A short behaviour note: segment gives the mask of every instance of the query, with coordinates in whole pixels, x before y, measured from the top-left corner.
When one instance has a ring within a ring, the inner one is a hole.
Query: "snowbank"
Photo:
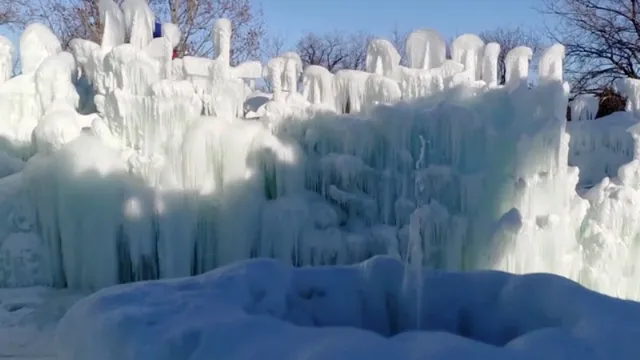
[[[407,268],[397,260],[379,257],[354,266],[293,269],[273,260],[254,260],[237,263],[193,278],[118,286],[103,290],[78,302],[61,321],[58,330],[59,357],[71,360],[198,360],[210,359],[213,353],[228,359],[361,359],[437,359],[470,358],[513,359],[629,359],[640,351],[637,337],[640,333],[640,304],[602,296],[566,279],[548,274],[513,275],[500,272],[451,273],[423,270],[421,288],[407,290],[403,285]]]

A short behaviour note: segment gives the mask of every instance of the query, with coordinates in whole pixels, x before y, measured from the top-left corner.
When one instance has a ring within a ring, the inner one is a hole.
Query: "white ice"
[[[118,326],[155,320],[165,329],[163,345],[194,349],[193,359],[210,356],[208,347],[221,345],[218,334],[234,332],[225,326],[250,326],[257,340],[298,331],[300,347],[237,347],[285,358],[287,351],[304,351],[325,336],[351,344],[340,356],[360,358],[371,351],[390,359],[433,351],[446,358],[453,351],[488,352],[492,357],[545,356],[576,356],[584,344],[609,351],[607,359],[624,359],[626,336],[605,320],[624,308],[635,314],[635,303],[605,298],[557,276],[530,275],[521,278],[501,273],[461,274],[454,271],[501,270],[516,274],[544,272],[557,274],[603,294],[638,300],[640,292],[637,207],[640,202],[640,139],[637,80],[621,79],[615,85],[629,99],[627,111],[594,121],[566,121],[568,86],[563,80],[563,48],[555,44],[540,56],[537,85],[524,86],[532,56],[531,48],[517,47],[506,56],[507,86],[497,86],[497,47],[469,34],[458,38],[451,47],[453,59],[448,59],[441,37],[430,31],[415,32],[407,44],[408,68],[400,65],[400,55],[387,40],[375,40],[369,45],[367,71],[341,70],[334,75],[320,66],[303,69],[298,54],[284,53],[263,65],[254,61],[231,67],[231,26],[227,20],[217,20],[212,32],[216,58],[168,58],[181,37],[175,26],[163,24],[163,38],[151,40],[152,14],[146,0],[126,0],[121,11],[128,38],[120,42],[117,8],[104,1],[103,14],[115,18],[101,44],[74,38],[67,53],[47,27],[32,24],[20,38],[22,74],[0,83],[0,248],[0,287],[41,285],[92,291],[126,282],[196,275],[247,258],[270,257],[295,267],[327,265],[324,269],[292,270],[264,260],[190,280],[140,285],[140,289],[159,289],[172,315],[150,308],[151,298],[131,289],[134,314],[123,320],[101,307],[110,290],[78,306],[63,325],[65,348],[82,360],[88,351],[126,360],[127,344],[146,344],[159,338],[146,327],[127,338]],[[269,284],[282,287],[277,299],[316,282],[339,283],[339,301],[310,316],[294,304],[289,318],[278,317],[290,310],[274,299],[281,312],[268,308],[276,318],[256,320],[227,306],[237,304],[244,280],[226,274],[252,274],[253,265],[278,273]],[[357,276],[378,290],[387,279],[409,301],[401,321],[451,333],[407,333],[391,340],[355,329],[301,329],[280,320],[290,320],[299,325],[347,325],[389,333],[379,316],[365,316],[351,322],[359,282],[340,283]],[[384,269],[363,277],[360,270],[378,266],[379,259],[351,268],[337,266],[358,263],[377,255],[389,255],[410,264],[407,268],[384,259]],[[498,306],[459,310],[450,299],[472,302],[492,290]],[[240,314],[224,326],[179,323],[179,319],[192,319],[191,310],[204,320]],[[228,303],[200,294],[215,291],[219,278],[229,279]],[[269,79],[273,94],[259,94],[246,85],[262,75]],[[446,302],[457,323],[433,317],[437,301]],[[93,315],[95,328],[76,327],[78,314]],[[148,349],[158,360],[175,354],[160,346]],[[174,301],[171,289],[185,289],[187,302]],[[195,334],[205,334],[212,341],[192,346]],[[339,358],[329,346],[314,357]],[[452,348],[423,348],[432,339]],[[1,46],[0,59],[9,59],[12,47]],[[462,284],[450,292],[439,281]],[[506,287],[483,284],[504,279]],[[591,100],[587,116],[598,110]],[[106,326],[101,317],[114,315]],[[554,295],[564,299],[556,308]],[[598,359],[597,351],[584,356]],[[535,314],[523,320],[521,312]]]

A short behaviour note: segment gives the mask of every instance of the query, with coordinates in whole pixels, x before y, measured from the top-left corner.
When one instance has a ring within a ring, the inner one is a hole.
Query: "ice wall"
[[[585,198],[589,200],[591,206],[585,218],[581,236],[586,241],[584,245],[585,259],[585,266],[581,275],[584,282],[593,284],[606,293],[625,298],[636,299],[640,298],[640,290],[635,284],[639,276],[636,267],[640,254],[637,240],[640,233],[638,226],[637,209],[639,199],[640,179],[640,152],[638,126],[637,124],[629,129],[634,142],[633,160],[619,167],[616,176],[610,179],[605,178],[586,193]]]
[[[53,256],[61,260],[54,267],[54,284],[94,288],[123,281],[194,274],[247,257],[271,256],[296,265],[344,264],[356,262],[375,254],[393,253],[406,258],[410,230],[416,228],[425,266],[448,269],[500,268],[520,273],[547,269],[573,277],[575,269],[562,260],[574,255],[571,191],[576,180],[566,166],[566,141],[562,140],[563,118],[547,105],[551,97],[562,96],[561,86],[548,85],[527,93],[509,95],[505,90],[473,96],[459,89],[409,103],[373,108],[366,115],[340,116],[315,113],[285,118],[265,118],[258,123],[230,122],[220,118],[203,118],[188,125],[182,139],[176,139],[163,161],[152,164],[155,182],[134,163],[127,162],[99,142],[82,136],[51,156],[51,160],[28,170],[29,188],[37,205],[37,224]],[[103,229],[99,238],[69,251],[88,229]],[[91,253],[98,244],[105,264],[101,268]],[[103,208],[91,210],[90,204],[107,201]],[[533,249],[527,238],[542,238]],[[131,172],[138,175],[141,183],[124,175]],[[516,212],[519,223],[504,215]],[[507,109],[498,116],[488,109]],[[526,106],[548,109],[536,113]],[[92,191],[106,189],[94,198]],[[523,106],[506,107],[510,101]]]
[[[592,94],[582,94],[577,96],[569,103],[571,114],[571,120],[575,121],[594,120],[598,112],[599,106],[599,98]]]
[[[618,209],[631,225],[631,201],[620,204],[601,200],[617,196],[613,186],[602,183],[586,201],[576,194],[579,172],[567,163],[580,166],[580,186],[595,182],[627,160],[628,142],[614,143],[586,128],[570,141],[565,120],[567,93],[561,77],[563,55],[558,46],[546,52],[536,88],[518,87],[529,74],[530,48],[515,48],[507,57],[508,87],[494,86],[495,48],[467,35],[456,42],[454,58],[438,63],[442,49],[433,35],[417,37],[411,53],[426,56],[415,68],[399,66],[397,52],[387,41],[372,42],[368,72],[344,69],[331,76],[326,69],[308,68],[303,79],[302,95],[295,88],[301,71],[297,57],[289,53],[270,60],[264,68],[253,63],[231,68],[222,46],[216,59],[189,57],[172,60],[170,70],[163,58],[178,36],[168,35],[141,48],[134,44],[120,44],[105,52],[98,44],[80,40],[72,42],[73,57],[54,46],[50,52],[33,51],[37,69],[0,84],[0,101],[7,114],[0,129],[13,144],[26,146],[27,168],[21,173],[34,215],[27,223],[42,244],[42,283],[85,288],[97,288],[120,282],[195,274],[247,257],[269,256],[297,265],[343,264],[357,262],[376,254],[390,254],[421,266],[452,270],[490,268],[520,273],[546,270],[575,279],[590,287],[634,297],[638,292],[635,271],[626,272],[614,290],[601,275],[594,275],[592,268],[604,269],[617,246],[630,246],[627,227],[622,230],[604,216],[607,206]],[[241,78],[261,72],[270,79],[274,97],[256,110],[254,120],[240,119],[248,90]],[[97,113],[86,116],[78,115],[73,80],[77,68],[92,86]],[[611,185],[634,187],[634,167],[625,165]],[[145,14],[143,1],[125,3],[125,23]],[[608,151],[616,155],[597,155],[611,167],[589,169],[588,156]],[[34,49],[42,43],[28,34],[23,36]],[[628,252],[621,263],[633,264],[636,253]],[[89,240],[91,229],[99,229],[100,235]]]
[[[631,135],[627,130],[638,122],[631,113],[623,112],[618,112],[594,121],[572,121],[566,126],[571,137],[569,157],[569,164],[580,168],[580,178],[579,187],[590,187],[598,183],[606,177],[615,177],[620,166],[629,162],[633,159],[633,155],[635,144]]]

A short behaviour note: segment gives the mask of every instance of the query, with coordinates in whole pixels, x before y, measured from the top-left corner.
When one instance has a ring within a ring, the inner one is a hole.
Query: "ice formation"
[[[640,117],[640,80],[627,78],[621,78],[617,79],[614,85],[616,90],[624,97],[626,98],[626,111],[634,113],[636,117]]]
[[[381,104],[392,104],[398,102],[402,97],[402,92],[397,82],[385,76],[376,74],[371,74],[366,81],[365,86],[366,90],[365,97],[366,104],[369,106]]]
[[[214,55],[218,61],[227,65],[230,65],[230,60],[232,28],[231,21],[227,19],[219,19],[215,21],[212,31],[212,39],[214,46],[215,51]]]
[[[153,11],[146,0],[125,0],[122,5],[124,21],[129,39],[129,43],[139,50],[143,49],[152,40],[155,21],[155,15]]]
[[[639,274],[630,265],[637,261],[633,240],[636,232],[633,206],[638,185],[636,137],[635,118],[629,113],[617,119],[566,124],[567,92],[562,82],[562,47],[554,46],[542,57],[537,87],[512,89],[528,76],[532,50],[520,46],[506,55],[507,88],[496,86],[497,47],[468,34],[457,39],[452,46],[453,59],[445,59],[442,41],[434,32],[417,32],[411,37],[409,67],[399,66],[399,54],[388,41],[371,42],[367,71],[342,70],[333,75],[319,66],[304,69],[301,94],[296,87],[302,70],[298,55],[285,53],[262,66],[255,62],[229,66],[229,21],[218,20],[213,30],[217,58],[185,57],[168,61],[169,50],[179,42],[178,28],[165,23],[161,39],[151,40],[146,1],[128,0],[123,4],[124,22],[132,37],[108,50],[87,40],[74,39],[69,53],[61,51],[59,43],[43,25],[33,25],[21,36],[21,57],[28,70],[0,85],[2,151],[11,158],[8,174],[26,159],[26,167],[6,180],[18,192],[29,196],[22,203],[11,197],[6,211],[20,213],[19,220],[0,220],[0,244],[12,234],[25,233],[29,244],[41,243],[30,258],[41,267],[32,283],[94,289],[123,282],[198,274],[234,261],[252,257],[273,257],[296,266],[349,264],[387,253],[420,266],[449,270],[499,269],[517,273],[544,271],[566,276],[590,288],[623,297],[640,298]],[[274,95],[254,96],[246,81],[262,74],[269,79]],[[636,110],[635,82],[622,80],[617,84],[631,100],[629,110]],[[9,266],[0,285],[28,283]],[[80,103],[88,97],[94,110],[85,113]],[[575,187],[594,186],[583,198]],[[615,283],[605,276],[609,266],[618,277]],[[603,165],[590,166],[589,157],[602,160]],[[613,123],[607,132],[595,128]],[[251,111],[251,122],[242,117]]]
[[[464,70],[470,73],[474,81],[482,79],[482,60],[484,52],[484,41],[474,34],[465,34],[456,38],[453,42],[451,48],[452,59],[455,61],[464,65]]]
[[[33,74],[44,60],[48,57],[56,54],[62,51],[61,44],[59,40],[49,28],[41,24],[35,23],[28,26],[21,35],[19,43],[20,53],[20,61],[23,75]]]
[[[303,71],[303,65],[302,61],[300,57],[297,53],[293,52],[286,52],[277,57],[283,60],[282,68],[281,73],[281,78],[282,90],[289,93],[293,93],[297,92],[297,86],[298,80]]]
[[[263,70],[263,76],[269,79],[272,88],[273,96],[273,101],[278,101],[282,100],[283,82],[283,76],[285,69],[286,59],[279,57],[277,57],[269,60],[266,66]]]
[[[99,3],[100,19],[103,26],[103,33],[101,45],[103,51],[109,51],[114,47],[124,43],[126,36],[126,26],[123,12],[117,4],[112,0],[100,0]]]
[[[427,29],[422,29],[411,32],[407,38],[405,49],[409,67],[417,69],[430,69],[439,67],[446,59],[446,43],[439,33],[433,30]]]
[[[556,81],[563,81],[563,63],[565,56],[565,47],[561,44],[554,44],[543,52],[538,64],[538,77],[540,82],[544,83]]]
[[[303,96],[311,103],[316,105],[321,104],[333,107],[334,98],[333,87],[333,74],[324,67],[316,65],[309,65],[304,71],[302,79],[303,85]]]
[[[532,60],[533,52],[531,48],[524,46],[519,46],[510,50],[505,57],[505,67],[506,71],[505,78],[505,84],[511,87],[515,87],[525,83],[529,76],[529,62]],[[547,59],[549,60],[555,59],[555,57],[551,57]],[[546,69],[547,75],[551,69]]]
[[[484,51],[482,62],[482,80],[489,86],[493,87],[499,85],[498,72],[498,67],[499,57],[501,49],[500,44],[492,42],[486,45]]]
[[[174,48],[178,46],[181,40],[181,32],[179,28],[176,24],[170,23],[163,23],[162,26],[161,30],[162,32],[162,36],[168,39]]]
[[[367,71],[378,75],[391,76],[395,74],[400,63],[401,58],[394,46],[388,40],[382,39],[373,39],[369,44],[367,48],[366,65]]]
[[[569,103],[571,115],[571,121],[577,121],[592,120],[596,117],[599,107],[599,98],[592,94],[582,94],[578,95]]]
[[[334,88],[336,99],[336,109],[343,113],[349,113],[361,111],[366,100],[366,87],[368,79],[371,74],[369,73],[357,70],[339,70],[334,77]]]
[[[587,188],[597,184],[607,177],[613,178],[617,176],[618,170],[621,166],[632,161],[633,157],[635,144],[631,135],[627,130],[639,121],[629,112],[618,112],[594,121],[571,121],[568,125],[567,130],[571,136],[570,145],[569,162],[570,166],[577,166],[580,170],[580,180],[578,186],[582,188]]]
[[[1,85],[11,78],[13,73],[13,63],[14,47],[12,43],[9,39],[5,37],[0,35],[0,85]]]

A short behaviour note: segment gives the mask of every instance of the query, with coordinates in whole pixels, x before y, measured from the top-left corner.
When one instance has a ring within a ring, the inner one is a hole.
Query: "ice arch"
[[[407,38],[406,43],[406,56],[408,60],[408,65],[410,68],[423,69],[431,69],[440,66],[446,59],[446,43],[437,31],[429,29],[422,29],[411,32]]]

